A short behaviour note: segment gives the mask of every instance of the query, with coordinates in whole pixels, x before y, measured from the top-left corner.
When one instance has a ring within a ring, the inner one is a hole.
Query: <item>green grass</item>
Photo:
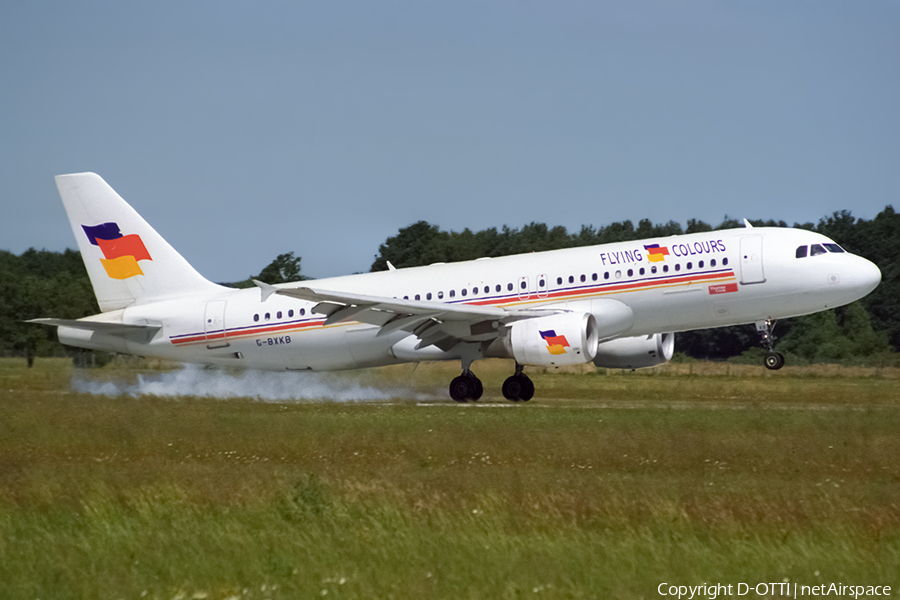
[[[778,377],[687,373],[676,370],[648,375],[534,374],[544,398],[522,406],[391,403],[264,403],[248,400],[88,396],[68,391],[71,370],[64,361],[39,360],[30,372],[14,361],[0,361],[0,598],[493,598],[651,598],[660,583],[684,584],[789,581],[900,585],[900,382],[888,378],[823,376],[800,372]],[[395,377],[423,390],[444,380],[443,366],[358,375],[381,385]],[[494,387],[503,370],[488,363],[478,373]],[[133,372],[121,367],[95,374],[102,378],[133,377]]]

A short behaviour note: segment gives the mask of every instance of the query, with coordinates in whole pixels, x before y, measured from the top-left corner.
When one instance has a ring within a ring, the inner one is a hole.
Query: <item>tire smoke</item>
[[[276,402],[291,401],[327,401],[350,402],[384,401],[398,398],[420,400],[432,400],[434,396],[407,388],[390,385],[381,386],[361,382],[359,376],[307,372],[299,373],[254,371],[250,370],[237,373],[194,365],[185,365],[183,369],[150,375],[138,374],[136,384],[120,381],[102,381],[88,378],[78,374],[74,375],[71,384],[74,391],[87,394],[115,396],[121,395],[136,396],[187,397],[191,396],[222,399],[237,398],[250,398],[262,401]]]

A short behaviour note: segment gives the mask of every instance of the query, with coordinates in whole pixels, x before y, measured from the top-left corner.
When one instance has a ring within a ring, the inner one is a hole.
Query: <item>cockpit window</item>
[[[815,256],[823,254],[827,252],[823,246],[819,244],[814,244],[810,246],[810,256]]]
[[[836,253],[843,253],[845,252],[843,248],[842,248],[837,244],[831,243],[827,243],[823,245],[828,249],[829,252]]]
[[[803,258],[807,256],[808,248],[807,246],[801,246],[796,249],[796,258]]]

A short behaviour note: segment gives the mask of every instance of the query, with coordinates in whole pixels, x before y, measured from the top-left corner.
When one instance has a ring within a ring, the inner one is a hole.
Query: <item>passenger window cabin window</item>
[[[702,259],[698,264],[698,268],[702,269],[703,267],[704,269],[704,262]]]
[[[439,291],[437,294],[437,298],[439,299],[443,299],[444,296],[443,291]]]
[[[416,294],[415,296],[415,300],[418,301],[420,300],[420,294]]]
[[[569,284],[574,283],[574,276],[569,275],[571,276],[568,277],[568,282],[571,283]]]
[[[432,298],[432,293],[430,292],[429,291],[426,295],[426,300],[431,300]]]
[[[722,261],[723,266],[727,266],[728,264],[728,258],[723,258]]]
[[[597,281],[598,279],[598,275],[597,273],[593,273],[592,276],[592,281]]]
[[[278,311],[276,315],[277,320],[282,318],[282,311]]]
[[[508,291],[513,291],[514,287],[512,283],[508,283],[507,288]]]
[[[639,270],[639,275],[643,276],[645,273],[645,268],[641,267]]]
[[[657,273],[657,267],[655,266],[651,266],[651,273],[653,274]]]
[[[620,279],[622,275],[622,272],[620,271],[616,271],[615,274],[616,279]]]
[[[580,280],[581,282],[585,282],[586,280],[586,276],[583,274],[580,275]]]
[[[668,265],[663,265],[663,269],[662,267],[663,272],[668,272],[669,268]]]
[[[467,296],[468,290],[465,288],[464,287],[461,291],[461,295],[464,297]]]
[[[479,289],[476,287],[474,287],[472,291],[473,296],[474,295],[477,295],[479,293]]]
[[[294,310],[292,309],[290,309],[288,313],[288,317],[291,318],[295,317],[294,316]]]
[[[562,285],[563,281],[563,279],[562,277],[558,277],[557,280],[557,285]]]
[[[632,277],[634,273],[633,269],[628,269],[627,274],[628,277]]]
[[[610,274],[609,272],[605,272],[604,275],[604,279],[607,280],[610,278]]]
[[[543,278],[539,280],[539,288],[543,289],[545,287],[546,283],[544,279]]]
[[[688,262],[686,265],[686,269],[688,270],[692,269],[692,262]]]
[[[526,290],[526,280],[525,282],[524,280],[520,282],[520,288],[524,290],[525,288]]]
[[[490,289],[490,286],[484,286],[484,288],[483,290],[485,294],[489,293]],[[499,292],[500,289],[500,286],[498,284],[497,288]]]
[[[836,244],[832,243],[827,243],[823,245],[827,248],[827,250],[833,253],[843,253],[845,252],[843,248]]]
[[[305,315],[305,309],[301,308],[299,312],[299,313],[301,316]]]
[[[266,321],[269,321],[271,317],[270,318],[270,313],[265,313],[264,317]]]
[[[715,267],[716,265],[716,259],[711,259],[710,264],[711,267]]]
[[[808,247],[804,245],[805,246],[799,246],[796,250],[795,257],[799,259],[799,258],[803,258],[807,257],[808,249]]]
[[[258,322],[259,320],[259,314],[254,314],[253,320],[255,321],[253,322]]]
[[[675,267],[675,272],[680,271],[681,267],[681,265],[680,264],[676,264]]]

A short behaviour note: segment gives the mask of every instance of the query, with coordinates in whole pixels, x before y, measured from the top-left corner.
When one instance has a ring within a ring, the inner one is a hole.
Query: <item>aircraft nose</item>
[[[857,257],[851,275],[851,284],[859,293],[861,298],[871,292],[880,284],[882,276],[880,269],[873,262],[861,257]]]

